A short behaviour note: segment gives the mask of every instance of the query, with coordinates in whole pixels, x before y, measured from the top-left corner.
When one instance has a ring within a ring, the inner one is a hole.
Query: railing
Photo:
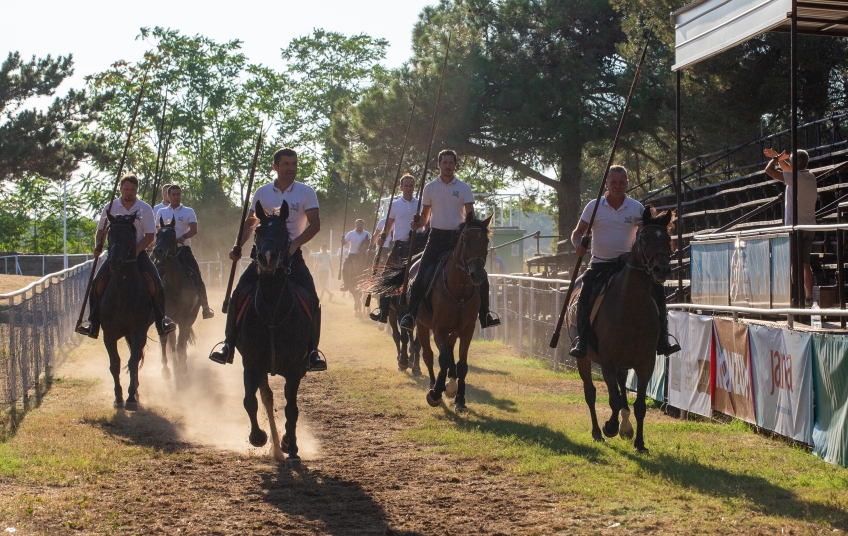
[[[7,294],[0,294],[0,411],[15,407],[21,399],[25,399],[44,373],[57,364],[55,360],[59,348],[69,341],[74,331],[76,316],[79,310],[93,262],[88,262],[48,275],[20,290]]]
[[[214,287],[224,287],[224,282],[223,261],[201,261],[203,262],[198,262],[204,282],[207,288]]]
[[[4,274],[23,275],[37,275],[46,276],[50,270],[57,269],[64,266],[64,254],[16,254],[0,256],[0,260],[4,269]],[[68,254],[68,261],[69,267],[77,265],[91,259],[93,255],[87,254]],[[20,266],[23,261],[24,267]]]

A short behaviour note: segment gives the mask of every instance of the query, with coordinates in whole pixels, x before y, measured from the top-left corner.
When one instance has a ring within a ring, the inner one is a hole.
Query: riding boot
[[[176,330],[176,325],[164,312],[164,289],[160,286],[158,290],[159,299],[153,303],[155,325],[158,335],[161,337],[173,332]]]
[[[317,348],[320,340],[321,322],[321,309],[319,305],[315,310],[313,317],[313,331],[314,337],[310,344],[310,349],[308,359],[308,371],[312,372],[323,371],[327,370],[327,362],[323,357],[323,353]]]
[[[415,280],[414,280],[410,290],[408,313],[400,320],[399,327],[411,332],[415,326],[415,319],[420,301],[424,292],[423,285],[423,281],[424,277],[420,270]]]
[[[233,300],[230,304],[227,314],[225,329],[225,340],[220,350],[211,352],[208,358],[217,363],[222,364],[233,363],[236,344],[238,334],[237,327],[237,320],[238,314]]]
[[[667,314],[666,299],[663,286],[658,284],[653,284],[654,298],[657,304],[660,327],[660,333],[656,349],[656,352],[661,355],[668,356],[674,353],[681,351],[681,347],[677,342],[670,344],[668,340],[669,336],[668,327],[668,319]]]
[[[589,330],[591,330],[589,304],[595,277],[589,277],[590,281],[586,281],[586,277],[584,273],[584,280],[581,286],[581,292],[578,299],[577,310],[577,323],[578,337],[573,341],[573,345],[569,351],[569,355],[576,358],[583,358],[587,357],[588,347]]]
[[[99,307],[91,307],[89,315],[89,319],[88,325],[81,325],[77,327],[75,331],[80,334],[85,335],[93,339],[98,339],[100,330],[100,322]]]
[[[479,311],[479,317],[481,328],[486,329],[484,328],[499,326],[501,322],[497,315],[489,311],[490,296],[488,278],[486,278],[479,288],[481,305]]]
[[[378,309],[370,312],[369,317],[373,320],[384,324],[387,323],[390,305],[390,296],[381,296],[379,299],[379,304]]]

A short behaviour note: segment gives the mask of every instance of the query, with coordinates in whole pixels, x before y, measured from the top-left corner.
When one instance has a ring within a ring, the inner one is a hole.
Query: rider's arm
[[[571,237],[571,241],[575,248],[577,253],[580,257],[584,256],[587,250],[582,244],[582,240],[588,229],[589,224],[581,219],[576,227],[573,231]]]
[[[98,258],[102,252],[103,247],[106,236],[106,228],[102,229],[98,229],[96,233],[95,244],[94,257]]]
[[[394,218],[390,218],[385,221],[384,228],[378,238],[376,243],[382,248],[384,244],[388,237],[390,237],[394,222]]]
[[[229,258],[234,261],[238,261],[242,257],[241,247],[251,239],[253,235],[254,227],[251,220],[255,219],[255,211],[250,209],[249,214],[244,226],[242,239],[240,244],[235,244],[233,248],[229,254]]]
[[[177,241],[179,243],[184,243],[185,240],[191,238],[197,234],[197,227],[198,227],[196,222],[191,222],[193,223],[189,223],[189,230],[178,238]]]
[[[290,249],[290,253],[294,253],[299,247],[309,242],[320,230],[320,220],[319,209],[316,208],[311,210],[307,210],[305,213],[307,220],[307,226],[301,234],[292,241]]]
[[[155,238],[155,233],[145,233],[144,237],[136,246],[136,256],[146,249],[154,242]]]
[[[411,229],[416,230],[420,227],[427,224],[429,222],[431,211],[431,207],[428,205],[422,205],[422,211],[420,217],[420,221],[416,223],[414,218],[411,223]]]
[[[473,218],[474,210],[474,206],[473,202],[469,202],[464,205],[466,215],[471,214]]]

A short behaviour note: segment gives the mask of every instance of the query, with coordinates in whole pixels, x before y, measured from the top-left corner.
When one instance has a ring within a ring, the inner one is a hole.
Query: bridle
[[[267,242],[270,242],[278,253],[276,260],[272,267],[271,274],[276,273],[277,270],[282,267],[286,275],[291,273],[292,258],[288,251],[292,243],[287,231],[285,234],[285,240],[281,246],[279,241],[275,239],[267,237],[263,238],[262,241],[256,244],[257,263],[260,263],[259,258],[263,249]],[[257,233],[255,236],[255,244],[259,237]],[[268,226],[274,223],[269,221]]]
[[[117,264],[119,267],[129,263],[137,263],[137,258],[133,255],[134,249],[135,226],[131,223],[125,222],[112,222],[109,226],[108,234],[109,242],[109,246],[108,250],[110,259],[115,259],[109,263],[113,265]],[[113,243],[113,232],[114,232],[121,228],[125,228],[130,231],[130,241],[132,245],[128,247],[125,255],[121,259],[121,256],[113,256],[112,253],[113,248],[118,247],[120,248],[124,246],[119,243]]]
[[[172,227],[161,227],[159,232],[163,234],[169,232],[173,232],[174,236],[174,241],[168,241],[167,247],[162,247],[163,255],[163,261],[176,257],[178,249],[176,239],[176,230]]]
[[[483,260],[484,258],[478,255],[479,256],[466,257],[464,253],[465,248],[463,241],[466,233],[473,231],[477,231],[485,233],[489,230],[478,227],[466,227],[459,236],[459,243],[463,244],[462,248],[463,252],[462,258],[464,262],[461,263],[456,257],[456,248],[454,248],[452,255],[454,261],[459,269],[470,277],[471,268],[468,265],[477,260]]]
[[[633,265],[628,261],[627,266],[632,269],[643,271],[648,274],[651,274],[650,264],[655,258],[663,256],[668,260],[670,260],[670,252],[657,251],[657,252],[649,258],[647,256],[644,250],[643,243],[643,234],[646,229],[653,228],[663,230],[667,230],[664,226],[656,224],[652,224],[650,225],[646,225],[639,229],[636,236],[637,248],[642,265],[643,266]]]

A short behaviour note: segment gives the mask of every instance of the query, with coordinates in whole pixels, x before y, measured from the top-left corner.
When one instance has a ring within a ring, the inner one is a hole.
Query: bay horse
[[[584,396],[590,412],[592,427],[592,436],[595,441],[604,441],[598,422],[595,407],[596,389],[591,378],[591,361],[600,365],[609,393],[609,403],[613,414],[603,427],[603,434],[610,438],[619,433],[623,440],[632,438],[633,434],[625,384],[628,370],[633,369],[638,379],[636,400],[633,405],[637,425],[634,446],[638,453],[648,453],[643,436],[643,425],[646,412],[646,388],[654,370],[657,344],[661,326],[652,290],[653,283],[663,283],[671,272],[670,258],[673,248],[671,237],[673,211],[665,211],[658,215],[651,205],[646,205],[642,225],[638,232],[630,253],[623,268],[611,277],[601,302],[594,307],[597,311],[592,323],[598,342],[597,350],[590,343],[587,357],[577,359],[577,367],[584,386]],[[569,303],[568,328],[572,341],[576,336],[576,308],[581,280],[577,281]],[[619,424],[619,413],[623,423]]]
[[[110,361],[110,371],[114,379],[115,407],[133,411],[138,409],[138,370],[143,362],[148,329],[153,323],[153,309],[150,285],[137,267],[135,213],[128,215],[107,215],[109,223],[108,234],[108,268],[111,272],[108,282],[99,297],[101,325],[105,345]],[[118,352],[117,343],[121,338],[125,339],[130,351],[127,367],[130,377],[127,400],[125,404],[120,380],[120,356]]]
[[[193,327],[200,309],[200,299],[194,283],[186,267],[177,258],[178,249],[175,228],[175,220],[165,223],[160,215],[159,227],[153,251],[153,259],[160,273],[165,293],[165,309],[168,315],[178,325],[178,333],[172,333],[167,337],[160,338],[162,366],[162,376],[166,379],[170,378],[170,371],[168,367],[167,352],[168,342],[175,355],[175,369],[179,375],[185,375],[187,371],[187,345],[196,342]]]
[[[259,201],[256,205],[256,213],[259,223],[255,230],[254,241],[257,253],[256,262],[248,268],[259,271],[258,281],[249,298],[240,306],[240,319],[236,347],[241,354],[244,368],[244,381],[245,395],[243,403],[251,422],[250,443],[256,447],[262,447],[269,437],[259,426],[257,418],[258,405],[256,394],[258,388],[268,417],[273,444],[273,456],[278,461],[285,461],[289,467],[300,467],[295,426],[298,418],[297,395],[300,383],[307,370],[309,345],[314,331],[312,316],[320,314],[317,304],[289,278],[292,256],[289,250],[291,243],[286,224],[289,211],[288,203],[284,200],[279,215],[266,214]],[[268,382],[268,374],[274,375],[281,374],[285,379],[285,434],[280,438],[275,421],[273,393]],[[282,449],[287,450],[287,459]]]

